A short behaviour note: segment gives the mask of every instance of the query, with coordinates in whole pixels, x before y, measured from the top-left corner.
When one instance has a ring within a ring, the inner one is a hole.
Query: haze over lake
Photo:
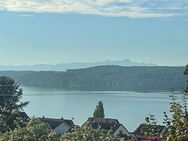
[[[163,111],[168,113],[170,100],[169,96],[170,92],[150,92],[146,93],[127,91],[75,91],[65,90],[61,88],[57,88],[53,87],[54,88],[44,87],[27,87],[23,86],[24,93],[23,98],[24,101],[30,101],[30,103],[25,110],[28,115],[33,116],[42,117],[42,116],[54,118],[70,118],[68,119],[74,118],[74,122],[79,125],[82,125],[87,119],[89,117],[93,115],[93,112],[98,101],[102,100],[104,105],[105,112],[105,116],[109,118],[115,118],[125,125],[128,130],[133,131],[138,127],[140,123],[144,122],[145,117],[150,114],[154,114],[159,122],[162,123],[163,115]]]

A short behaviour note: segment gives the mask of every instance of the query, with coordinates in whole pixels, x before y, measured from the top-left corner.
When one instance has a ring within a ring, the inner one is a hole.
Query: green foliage
[[[161,131],[158,127],[157,122],[155,116],[155,115],[150,114],[150,116],[145,118],[146,124],[145,133],[143,134],[147,137],[160,136],[161,132]]]
[[[157,123],[155,116],[155,115],[150,114],[150,116],[145,118],[146,123],[149,125],[156,125]]]
[[[22,127],[16,128],[12,131],[8,131],[3,134],[0,134],[0,141],[59,141],[60,139],[60,135],[56,134],[58,133],[53,132],[51,128],[46,124],[42,122],[39,119],[33,118],[27,123],[26,127]]]
[[[10,130],[16,127],[22,126],[26,123],[25,122],[26,119],[21,118],[20,113],[20,112],[23,108],[25,106],[29,103],[27,102],[21,102],[20,100],[22,97],[22,89],[20,89],[18,84],[12,79],[8,77],[2,76],[0,76],[0,125],[1,129],[3,132],[9,130]]]
[[[177,102],[177,100],[174,92],[171,96],[172,100],[172,102],[170,104],[170,112],[172,113],[172,117],[171,122],[172,126],[169,126],[169,131],[167,139],[170,141],[184,141],[188,140],[188,119],[187,108],[187,104],[186,99],[188,98],[188,94],[187,91],[183,90],[182,93],[183,97],[182,98],[182,102],[183,103]]]
[[[1,132],[5,132],[6,131],[11,130],[17,127],[22,127],[26,125],[27,119],[24,118],[20,116],[19,112],[16,108],[14,109],[15,108],[5,107],[1,107],[0,105],[0,122]]]
[[[172,117],[170,118],[164,111],[164,122],[163,122],[168,130],[167,134],[164,137],[163,135],[163,140],[166,141],[187,141],[188,139],[188,117],[187,104],[188,92],[187,90],[183,90],[181,93],[182,97],[180,97],[180,94],[176,95],[176,94],[174,91],[171,96],[170,95],[172,101],[170,104],[170,112],[172,113]],[[148,125],[156,125],[156,120],[154,116],[152,114],[150,117],[146,117],[146,119],[145,119]],[[149,137],[150,137],[154,135],[158,135],[159,136],[155,130],[155,126],[153,126],[150,130],[146,132],[146,136]],[[183,100],[181,101],[177,98],[181,98]]]
[[[66,133],[63,135],[62,136],[56,133],[46,124],[42,122],[39,119],[33,118],[27,123],[26,127],[22,127],[16,128],[12,131],[8,131],[3,134],[0,134],[0,141],[119,141],[114,136],[109,133],[104,132],[103,130],[97,129],[97,130],[90,128],[79,128],[75,129],[70,132]]]
[[[104,118],[105,117],[104,112],[103,104],[102,101],[99,101],[97,106],[96,107],[96,108],[93,114],[93,117],[98,118]]]
[[[4,76],[0,76],[0,98],[1,96],[0,101],[0,106],[5,107],[13,107],[19,110],[21,109],[29,103],[27,102],[20,102],[21,97],[22,99],[22,93],[23,95],[22,89],[20,89],[18,84],[12,79],[9,77]]]
[[[170,112],[172,113],[172,117],[170,118],[164,111],[164,122],[163,122],[168,130],[167,134],[163,136],[163,140],[166,141],[187,141],[188,139],[188,116],[187,105],[188,91],[183,89],[181,93],[182,97],[179,96],[181,95],[176,95],[176,94],[174,91],[171,96],[170,95],[172,101],[170,104]],[[154,115],[150,115],[150,117],[146,117],[146,123],[149,125],[153,125],[152,128],[147,130],[145,135],[148,137],[151,137],[156,135],[159,136],[159,135],[155,129],[156,121],[156,119]],[[177,98],[181,98],[183,100],[181,101]]]
[[[81,127],[83,128],[75,129],[73,132],[67,133],[66,134],[62,136],[60,141],[117,141],[119,140],[115,138],[112,134],[108,133],[106,133],[102,130],[98,129],[94,129],[86,127]]]

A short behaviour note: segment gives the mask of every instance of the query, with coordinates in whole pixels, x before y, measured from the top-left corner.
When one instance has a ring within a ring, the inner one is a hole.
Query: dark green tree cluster
[[[25,127],[20,127],[13,129],[15,130],[5,132],[4,134],[0,134],[0,140],[3,141],[59,141],[60,139],[60,135],[56,134],[58,133],[53,132],[51,128],[46,124],[42,122],[39,119],[33,118],[32,117]]]
[[[88,68],[71,70],[67,70],[66,72],[57,72],[43,71],[39,72],[31,71],[25,71],[18,72],[20,71],[12,72],[7,71],[3,72],[0,72],[0,75],[7,75],[17,79],[22,85],[29,86],[58,86],[62,86],[67,89],[80,90],[119,90],[142,91],[148,91],[163,90],[178,89],[183,86],[186,79],[182,72],[184,68],[182,67],[163,67],[159,66],[149,67],[128,67],[108,65],[109,66],[100,66]]]
[[[16,127],[20,126],[24,126],[25,122],[26,119],[21,118],[20,112],[24,109],[22,108],[28,104],[28,102],[21,102],[20,100],[22,97],[22,89],[20,89],[18,84],[12,79],[8,77],[4,76],[0,76],[0,122],[1,132],[14,129]]]
[[[104,118],[105,117],[104,112],[103,104],[102,101],[99,101],[97,106],[96,107],[95,112],[94,110],[93,117],[96,118]]]
[[[78,129],[77,129],[72,132],[68,133],[67,133],[61,137],[61,141],[71,141],[69,140],[74,141],[120,141],[112,135],[112,134],[104,132],[103,130],[99,129],[94,129],[87,127],[83,127]]]
[[[99,129],[85,128],[80,128],[74,129],[70,132],[66,133],[63,135],[58,134],[51,129],[48,125],[42,122],[39,119],[33,118],[32,117],[25,127],[22,127],[16,128],[12,131],[8,131],[3,134],[0,134],[0,141],[119,141],[113,135],[109,133],[105,133],[104,131]]]

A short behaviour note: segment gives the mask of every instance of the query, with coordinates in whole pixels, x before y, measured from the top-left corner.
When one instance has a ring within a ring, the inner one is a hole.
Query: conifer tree
[[[4,76],[0,76],[0,126],[2,131],[11,130],[16,127],[21,126],[25,124],[23,119],[21,117],[20,112],[24,109],[22,108],[28,104],[28,102],[21,102],[20,100],[22,97],[22,89],[19,88],[19,84],[17,84],[14,80],[9,77]]]
[[[104,112],[103,104],[102,101],[99,101],[97,106],[96,107],[95,112],[94,110],[93,117],[96,118],[104,118],[105,117]]]

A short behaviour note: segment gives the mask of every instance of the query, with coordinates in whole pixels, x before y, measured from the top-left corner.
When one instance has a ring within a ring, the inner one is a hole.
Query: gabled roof
[[[87,121],[85,122],[92,123],[96,122],[103,123],[116,124],[120,124],[118,120],[117,119],[105,118],[99,118],[89,117]]]
[[[103,118],[95,118],[91,117],[82,125],[85,126],[89,126],[93,128],[93,129],[97,129],[99,128],[107,131],[111,131],[113,134],[122,124],[121,125],[117,119]]]
[[[64,119],[63,118],[64,122],[65,122],[71,126],[75,126],[74,122],[72,120]]]
[[[54,129],[60,125],[61,124],[65,122],[70,126],[73,127],[74,125],[73,121],[71,120],[64,119],[60,119],[46,118],[42,117],[44,118],[38,118],[43,122],[49,124],[49,126],[53,129]]]
[[[91,124],[91,127],[94,129],[98,129],[99,128],[105,130],[111,131],[113,133],[122,125],[120,124],[107,123],[103,123],[95,122]]]
[[[149,130],[154,130],[158,132],[160,134],[162,134],[166,128],[165,126],[159,125],[155,125],[141,124],[134,132],[133,134],[136,135],[143,136],[145,132],[147,132]]]
[[[120,124],[120,125],[116,130],[121,126],[122,126],[127,133],[128,134],[124,135],[119,134],[119,137],[129,137],[127,136],[132,137],[132,134],[127,130],[123,124]]]

